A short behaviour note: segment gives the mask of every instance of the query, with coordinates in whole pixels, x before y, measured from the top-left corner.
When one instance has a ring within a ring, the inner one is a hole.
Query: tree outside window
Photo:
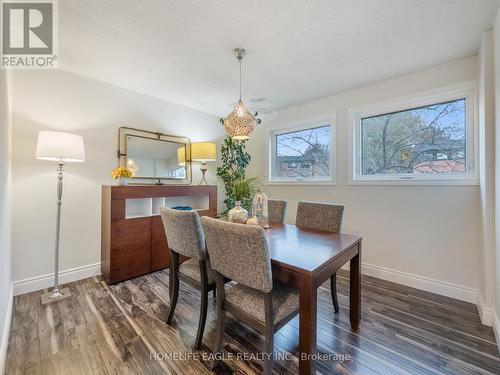
[[[466,172],[466,99],[451,101],[407,110],[369,117],[361,118],[361,175],[429,174],[460,173]]]
[[[331,127],[327,125],[287,133],[279,134],[275,136],[276,147],[274,176],[279,178],[302,179],[327,178],[331,175],[330,163],[331,159],[330,151],[331,145]]]

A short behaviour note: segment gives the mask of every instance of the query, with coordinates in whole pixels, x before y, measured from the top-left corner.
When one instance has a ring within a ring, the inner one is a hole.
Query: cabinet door
[[[141,218],[112,220],[112,229],[110,273],[110,278],[112,283],[132,278],[149,273],[151,268],[151,217],[145,217]]]
[[[151,219],[152,240],[151,263],[151,271],[157,271],[169,267],[170,257],[167,241],[161,216],[153,216]]]

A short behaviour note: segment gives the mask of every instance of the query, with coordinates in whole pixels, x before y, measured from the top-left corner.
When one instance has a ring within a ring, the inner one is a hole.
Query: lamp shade
[[[216,144],[207,142],[196,142],[191,144],[191,160],[196,161],[203,161],[201,162],[210,161],[216,161]]]
[[[186,149],[183,145],[183,147],[179,147],[177,150],[178,165],[183,166],[185,165],[186,157]]]
[[[241,98],[238,103],[235,105],[234,109],[224,120],[224,126],[227,133],[232,139],[242,141],[248,140],[257,125],[257,121],[255,117],[250,112],[242,101]]]
[[[36,159],[61,162],[84,162],[85,157],[83,137],[73,134],[63,132],[49,131],[39,131],[36,153]]]

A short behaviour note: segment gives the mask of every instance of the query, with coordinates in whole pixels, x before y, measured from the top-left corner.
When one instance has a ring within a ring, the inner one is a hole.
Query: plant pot
[[[245,224],[248,218],[248,211],[242,207],[241,208],[241,204],[240,200],[235,202],[235,207],[228,211],[228,220],[231,222]]]
[[[128,178],[122,177],[118,177],[117,182],[118,185],[123,186],[127,186],[128,184]]]

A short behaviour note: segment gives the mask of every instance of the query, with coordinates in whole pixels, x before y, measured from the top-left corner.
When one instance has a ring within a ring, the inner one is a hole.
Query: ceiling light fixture
[[[227,133],[232,139],[242,141],[248,140],[251,134],[254,130],[258,122],[254,116],[246,107],[242,100],[242,85],[241,62],[245,54],[245,50],[241,48],[237,48],[234,52],[239,63],[240,81],[240,94],[238,103],[235,105],[234,109],[224,120],[224,126]]]

